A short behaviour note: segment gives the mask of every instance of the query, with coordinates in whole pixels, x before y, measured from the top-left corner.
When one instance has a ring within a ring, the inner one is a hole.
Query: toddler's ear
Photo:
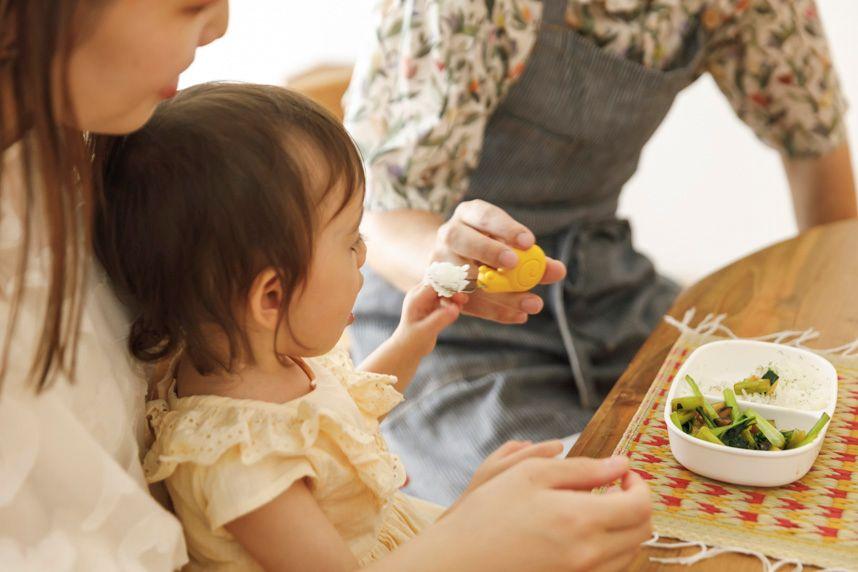
[[[272,331],[276,329],[279,321],[279,317],[284,295],[279,274],[272,268],[266,268],[256,276],[249,290],[248,297],[248,316],[254,326]]]

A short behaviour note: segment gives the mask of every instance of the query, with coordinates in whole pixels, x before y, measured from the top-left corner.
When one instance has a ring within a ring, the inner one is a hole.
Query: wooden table
[[[820,227],[751,255],[707,277],[680,294],[670,311],[671,315],[681,319],[686,310],[697,307],[697,320],[709,313],[726,313],[728,317],[724,324],[741,337],[757,336],[784,330],[803,330],[812,326],[823,334],[808,345],[819,347],[834,347],[858,338],[858,221],[847,221]],[[570,456],[604,457],[611,454],[646,393],[678,335],[675,328],[663,323],[654,331],[610,393],[570,452]],[[757,559],[739,555],[724,555],[695,565],[693,570],[719,572],[760,571],[762,566]],[[649,562],[650,555],[673,556],[693,553],[696,549],[672,551],[643,548],[630,570],[675,571],[683,569],[674,565],[660,565]]]

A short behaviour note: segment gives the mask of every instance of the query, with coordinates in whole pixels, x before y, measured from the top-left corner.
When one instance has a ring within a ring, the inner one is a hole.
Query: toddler
[[[338,342],[353,317],[350,312],[361,285],[366,246],[359,233],[365,180],[359,154],[339,122],[309,100],[278,87],[213,83],[188,89],[162,104],[142,131],[111,141],[104,168],[103,194],[96,222],[96,252],[135,316],[128,341],[133,355],[143,363],[169,363],[168,374],[155,388],[146,409],[155,439],[143,462],[149,483],[164,481],[186,535],[193,570],[352,570],[381,558],[440,517],[444,509],[399,493],[407,477],[399,459],[388,451],[379,431],[379,421],[396,405],[422,357],[432,351],[439,331],[457,319],[466,294],[440,299],[429,287],[417,287],[406,295],[400,326],[357,370]],[[561,443],[510,442],[493,454],[474,477],[473,488],[525,457],[558,455]]]

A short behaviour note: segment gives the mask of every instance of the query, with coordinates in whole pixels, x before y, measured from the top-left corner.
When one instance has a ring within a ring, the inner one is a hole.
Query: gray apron
[[[410,478],[408,492],[431,501],[450,504],[467,485],[474,470],[490,452],[508,439],[540,440],[567,436],[582,431],[596,407],[673,301],[679,288],[657,274],[651,262],[633,248],[629,223],[615,217],[620,190],[637,169],[640,152],[667,113],[678,93],[695,79],[703,51],[701,27],[689,31],[684,52],[668,71],[649,69],[606,52],[564,24],[565,0],[544,0],[543,24],[524,72],[489,121],[479,165],[471,177],[467,200],[482,199],[501,207],[532,230],[548,255],[564,261],[569,273],[563,282],[536,290],[546,301],[546,308],[525,325],[507,326],[465,316],[443,333],[435,351],[422,362],[402,404],[388,418],[382,427],[392,449],[402,457]],[[390,336],[398,322],[404,295],[368,268],[365,285],[356,305],[356,321],[351,330],[356,362],[364,357]]]

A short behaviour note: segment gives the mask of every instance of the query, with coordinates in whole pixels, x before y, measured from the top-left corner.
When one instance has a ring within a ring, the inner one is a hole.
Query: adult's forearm
[[[820,157],[804,159],[784,159],[784,165],[792,193],[797,222],[800,230],[805,230],[813,226],[824,224],[858,216],[858,208],[856,204],[856,192],[854,176],[848,143],[844,143],[833,151]]]
[[[362,228],[368,239],[367,262],[372,269],[402,291],[406,291],[419,283],[423,278],[426,268],[429,263],[437,232],[443,221],[439,214],[411,209],[380,212],[369,212],[365,214]]]

